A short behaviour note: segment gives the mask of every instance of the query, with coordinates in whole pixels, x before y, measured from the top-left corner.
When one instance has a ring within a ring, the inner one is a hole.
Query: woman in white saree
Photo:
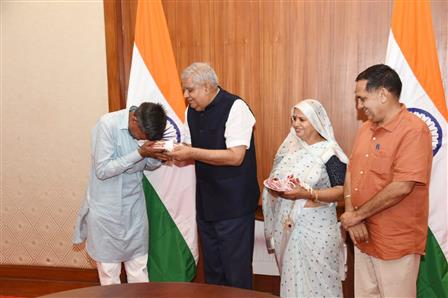
[[[336,202],[343,199],[343,186],[347,157],[335,140],[332,126],[324,107],[317,100],[307,99],[294,106],[291,113],[292,128],[276,154],[270,178],[287,179],[294,176],[295,187],[290,191],[275,191],[265,188],[263,192],[263,209],[265,220],[265,233],[269,249],[274,249],[281,276],[281,297],[342,297],[341,279],[344,272],[344,246],[336,216]]]

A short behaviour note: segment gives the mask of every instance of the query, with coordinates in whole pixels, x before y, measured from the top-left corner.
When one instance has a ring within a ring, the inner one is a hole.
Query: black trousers
[[[205,221],[197,218],[198,227],[202,245],[202,250],[204,258],[205,278],[207,283],[241,288],[252,289],[252,275],[253,277],[252,264],[254,240],[255,212],[241,217],[217,221]]]

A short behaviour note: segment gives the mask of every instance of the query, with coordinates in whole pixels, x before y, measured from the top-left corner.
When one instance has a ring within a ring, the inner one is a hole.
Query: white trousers
[[[420,255],[414,254],[406,255],[398,259],[392,260],[382,260],[365,254],[355,247],[355,297],[408,297],[416,297],[416,285],[420,261]]]
[[[124,262],[125,269],[128,283],[149,282],[148,276],[147,267],[148,254],[144,255],[128,261]],[[121,263],[109,263],[97,262],[97,268],[99,275],[101,285],[120,284]]]

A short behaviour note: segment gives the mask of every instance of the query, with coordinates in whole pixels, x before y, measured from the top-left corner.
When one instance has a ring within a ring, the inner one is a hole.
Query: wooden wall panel
[[[289,114],[292,105],[305,98],[316,98],[324,104],[333,123],[336,138],[348,155],[351,151],[354,137],[364,117],[356,111],[354,97],[354,79],[359,72],[371,65],[384,62],[392,12],[393,1],[282,1],[268,0],[212,1],[162,0],[179,72],[194,61],[209,61],[217,72],[222,88],[239,95],[248,102],[257,119],[255,133],[257,152],[258,175],[260,182],[269,175],[276,150],[290,129]],[[136,0],[122,0],[120,7],[121,15],[117,17],[106,11],[106,22],[120,22],[120,26],[110,27],[117,30],[121,29],[121,52],[115,51],[116,59],[108,59],[108,63],[123,63],[119,69],[122,80],[116,82],[124,95],[127,89],[135,18]],[[432,0],[433,22],[444,85],[447,94],[448,58],[448,1]],[[114,88],[119,88],[109,82],[110,98],[112,102],[116,99]],[[104,0],[106,5],[114,0]],[[117,65],[107,65],[112,69]]]
[[[392,1],[346,1],[342,2],[328,1],[193,1],[165,0],[163,3],[179,72],[194,61],[206,61],[211,63],[217,72],[222,86],[229,91],[238,94],[248,102],[257,119],[256,140],[260,181],[269,175],[272,160],[279,145],[289,130],[288,116],[291,105],[305,98],[316,98],[324,104],[333,122],[336,138],[349,155],[355,134],[363,118],[356,110],[353,93],[355,77],[360,71],[373,64],[384,62],[392,8]],[[109,30],[121,30],[121,36],[112,36],[117,46],[113,53],[116,61],[108,57],[109,73],[115,68],[116,75],[110,75],[109,84],[111,103],[111,110],[124,105],[129,75],[137,1],[117,1],[105,0],[105,7],[115,5],[115,17],[106,11],[106,24],[114,21],[120,23]],[[435,31],[440,61],[446,61],[448,42],[446,20],[448,5],[443,1],[433,1],[432,6]],[[445,63],[442,67],[443,80],[446,87],[448,71]]]
[[[136,13],[137,3],[136,1],[120,1],[121,3],[122,23],[123,41],[123,49],[122,53],[123,67],[124,72],[123,76],[124,82],[123,90],[125,95],[124,102],[127,95],[129,80],[133,47],[134,40],[135,26]]]
[[[171,39],[176,60],[176,63],[179,73],[186,67],[195,61],[206,61],[211,62],[211,54],[212,48],[210,40],[211,31],[210,33],[211,11],[210,4],[206,1],[177,1],[169,0],[163,2]]]
[[[123,37],[122,26],[121,1],[104,1],[105,28],[106,42],[107,71],[108,83],[109,107],[109,111],[115,111],[125,106],[125,95],[124,88],[127,84],[124,78],[127,72],[123,68],[124,61],[122,53],[123,51]]]
[[[109,111],[115,111],[126,107],[126,99],[128,86],[134,38],[134,33],[136,13],[137,4],[136,0],[127,1],[107,0],[103,0],[106,32],[107,69],[109,97]]]
[[[289,118],[290,108],[294,99],[294,91],[299,92],[303,90],[303,81],[295,80],[298,76],[302,77],[303,68],[295,66],[301,63],[304,51],[304,36],[295,34],[297,28],[303,27],[304,16],[299,9],[299,14],[296,13],[297,6],[303,6],[297,2],[291,3],[270,1],[260,3],[260,49],[261,55],[260,65],[261,69],[259,86],[261,96],[258,106],[263,102],[256,115],[257,121],[257,133],[256,138],[262,142],[262,146],[256,147],[259,153],[258,158],[264,161],[259,166],[259,175],[264,178],[268,176],[271,169],[273,158],[279,145],[286,136],[290,122]],[[294,21],[299,22],[294,27]]]
[[[229,92],[237,94],[247,102],[252,109],[256,117],[261,112],[260,99],[260,91],[258,83],[260,80],[260,66],[259,43],[258,2],[252,1],[236,1],[232,2],[212,2],[210,6],[211,10],[210,31],[212,37],[211,42],[211,62],[220,79],[220,85]],[[260,148],[262,141],[260,137],[255,139],[256,148]],[[260,183],[263,176],[258,176]],[[223,22],[227,25],[222,27]]]

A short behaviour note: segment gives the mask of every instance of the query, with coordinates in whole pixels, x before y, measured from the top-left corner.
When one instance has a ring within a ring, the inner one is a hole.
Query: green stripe
[[[429,228],[428,231],[428,237],[426,247],[426,254],[421,258],[419,273],[417,283],[417,297],[423,298],[442,297],[448,297],[448,264],[445,256],[433,234]]]
[[[148,271],[150,281],[171,281],[173,282],[190,281],[195,277],[196,271],[196,264],[192,254],[182,235],[155,190],[145,176],[143,177],[143,184],[146,200],[146,207],[148,211],[149,233],[149,244]]]

